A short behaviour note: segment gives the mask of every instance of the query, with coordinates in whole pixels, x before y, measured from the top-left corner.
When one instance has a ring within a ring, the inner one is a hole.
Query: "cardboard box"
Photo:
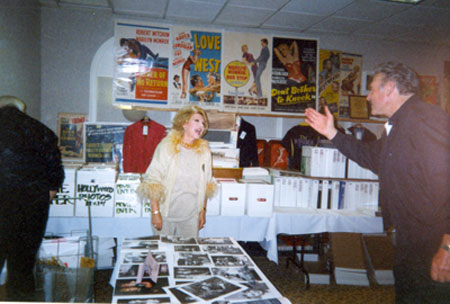
[[[246,184],[235,182],[221,182],[221,191],[220,195],[221,201],[221,215],[226,216],[241,216],[245,215],[246,207]]]
[[[113,217],[115,196],[115,180],[116,174],[115,170],[107,168],[103,169],[93,168],[83,168],[77,171],[77,177],[76,196],[84,199],[82,200],[77,200],[75,208],[75,216],[84,217],[88,217],[88,204],[90,204],[91,214],[92,217]]]
[[[273,212],[274,185],[270,184],[258,184],[248,183],[246,191],[247,197],[246,199],[247,203],[247,215],[257,217],[271,217]]]
[[[75,196],[76,174],[77,168],[64,168],[65,178],[62,186],[57,193],[54,199],[50,202],[49,217],[70,217],[74,216],[75,208]]]
[[[137,195],[136,190],[140,183],[140,175],[131,173],[121,173],[118,177],[115,187],[114,217],[141,217],[142,211],[142,205]]]

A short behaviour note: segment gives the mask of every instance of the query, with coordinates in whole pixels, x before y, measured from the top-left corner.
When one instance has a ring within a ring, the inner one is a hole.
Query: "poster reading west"
[[[196,30],[185,27],[172,27],[172,40],[171,49],[172,55],[169,91],[169,103],[171,107],[180,107],[188,105],[198,105],[206,109],[218,109],[221,105],[221,60],[222,38],[221,32],[212,32],[200,30]]]
[[[272,112],[283,112],[295,114],[304,113],[305,109],[309,107],[316,108],[316,92],[317,88],[316,79],[317,55],[318,45],[317,40],[285,38],[273,37],[272,73],[271,108]]]
[[[270,93],[271,85],[270,81],[271,69],[270,61],[271,55],[271,39],[266,35],[259,35],[228,32],[224,34],[224,41],[223,64],[224,69],[222,82],[223,104],[223,109],[227,111],[233,111],[242,113],[246,113],[270,112]]]
[[[142,106],[167,106],[168,94],[169,66],[170,44],[170,30],[168,27],[158,26],[136,21],[122,21],[118,20],[115,25],[115,57],[113,87],[113,104],[119,105]]]

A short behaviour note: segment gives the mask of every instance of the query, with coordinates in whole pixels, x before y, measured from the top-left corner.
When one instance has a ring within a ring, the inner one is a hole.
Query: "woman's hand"
[[[206,222],[206,211],[207,210],[203,209],[200,211],[199,218],[199,224],[198,229],[201,230],[204,226]]]
[[[163,223],[162,220],[161,214],[159,213],[157,214],[152,214],[151,221],[151,222],[153,226],[156,230],[161,231]]]

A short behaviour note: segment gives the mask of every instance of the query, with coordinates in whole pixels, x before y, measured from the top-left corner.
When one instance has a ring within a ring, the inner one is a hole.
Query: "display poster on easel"
[[[270,77],[271,73],[270,57],[271,41],[270,36],[229,32],[224,33],[224,43],[223,62],[224,70],[222,84],[223,90],[223,110],[244,113],[270,113],[270,104],[269,104],[271,89]]]

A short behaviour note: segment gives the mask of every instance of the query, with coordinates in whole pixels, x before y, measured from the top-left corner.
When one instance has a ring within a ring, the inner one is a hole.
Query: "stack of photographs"
[[[149,237],[131,238],[123,238],[119,259],[113,274],[115,283],[112,303],[200,303],[223,304],[245,303],[262,304],[279,304],[290,303],[288,299],[284,298],[265,276],[238,243],[233,238],[211,238],[185,239],[154,236]]]

